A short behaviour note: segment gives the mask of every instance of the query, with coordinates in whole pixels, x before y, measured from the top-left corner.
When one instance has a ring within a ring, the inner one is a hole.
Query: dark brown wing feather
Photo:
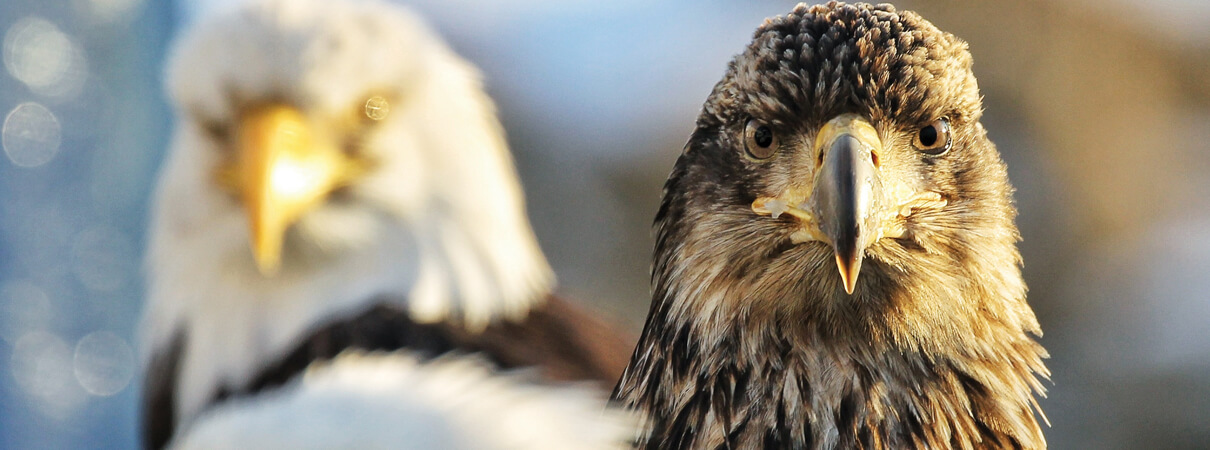
[[[250,385],[242,389],[219,392],[216,402],[232,395],[247,395],[283,384],[315,361],[329,359],[346,350],[389,351],[405,349],[427,358],[451,352],[479,353],[503,369],[534,367],[549,381],[593,381],[611,387],[618,380],[627,363],[634,341],[567,301],[555,296],[551,296],[519,322],[500,321],[492,324],[482,332],[473,333],[459,325],[445,322],[428,324],[415,322],[397,302],[381,302],[363,313],[345,320],[330,323],[313,333],[284,358],[261,372]]]
[[[502,322],[491,325],[485,332],[476,335],[464,334],[460,336],[461,346],[486,354],[503,367],[539,367],[545,379],[559,381],[597,381],[607,389],[616,384],[627,364],[636,339],[568,301],[556,296],[550,296],[544,304],[536,308],[521,322]]]
[[[346,350],[381,351],[407,350],[426,359],[452,352],[480,354],[502,369],[536,368],[545,381],[592,381],[607,389],[616,383],[627,363],[636,338],[623,333],[569,301],[552,295],[519,322],[499,321],[476,333],[454,323],[417,323],[397,301],[383,299],[367,310],[349,318],[327,323],[304,339],[281,359],[265,367],[247,386],[225,386],[215,393],[210,405],[235,397],[247,396],[282,385],[303,371],[314,362],[330,359]],[[162,448],[170,438],[174,427],[173,404],[182,339],[178,339],[169,351],[156,357],[149,373],[144,415],[145,447]]]
[[[143,424],[142,437],[144,448],[162,449],[172,436],[175,425],[175,388],[179,372],[179,364],[182,358],[183,345],[186,338],[182,330],[176,334],[168,347],[156,353],[152,358],[146,372],[144,383],[144,396],[142,400],[141,411]]]

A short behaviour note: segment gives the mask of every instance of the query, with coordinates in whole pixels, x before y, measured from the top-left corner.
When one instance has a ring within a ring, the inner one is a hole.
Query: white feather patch
[[[252,398],[233,400],[207,412],[172,445],[177,449],[276,448],[318,449],[339,448],[460,449],[600,449],[625,448],[633,435],[634,421],[620,411],[604,409],[605,400],[596,389],[571,385],[556,387],[531,384],[524,374],[498,374],[478,357],[450,356],[423,363],[404,353],[345,353],[329,363],[313,365],[302,378],[282,388]]]

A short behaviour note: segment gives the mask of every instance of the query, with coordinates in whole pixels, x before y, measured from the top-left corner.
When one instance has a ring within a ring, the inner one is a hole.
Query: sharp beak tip
[[[843,285],[847,294],[852,295],[855,289],[860,270],[861,262],[861,256],[857,255],[853,257],[844,257],[839,251],[836,255],[836,260]]]
[[[269,277],[276,275],[280,267],[281,263],[282,242],[284,238],[284,230],[280,230],[275,232],[266,232],[257,225],[257,224],[252,225],[253,235],[250,249],[255,263],[258,270],[262,276]]]
[[[257,254],[259,255],[254,255],[257,268],[261,275],[265,277],[272,277],[276,275],[280,267],[280,259],[274,257]]]

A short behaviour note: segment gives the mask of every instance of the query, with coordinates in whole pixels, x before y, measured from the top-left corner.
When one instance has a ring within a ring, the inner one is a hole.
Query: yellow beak
[[[249,111],[242,116],[236,137],[234,167],[227,168],[224,179],[241,197],[249,222],[252,254],[261,273],[267,276],[275,274],[281,263],[282,250],[287,229],[308,211],[320,205],[331,191],[347,184],[362,173],[364,166],[351,158],[337,145],[335,140],[318,132],[301,112],[291,107],[280,105],[268,105]]]

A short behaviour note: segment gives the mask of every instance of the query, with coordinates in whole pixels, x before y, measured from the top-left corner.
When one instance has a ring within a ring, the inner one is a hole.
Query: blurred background
[[[1054,383],[1042,404],[1053,426],[1046,433],[1053,448],[1210,449],[1210,126],[1210,2],[1195,0],[1128,1],[1027,0],[999,2],[898,1],[970,43],[985,100],[985,125],[1007,161],[1017,194],[1030,299],[1043,325]],[[166,49],[178,31],[216,2],[121,0],[5,0],[0,6],[3,65],[0,81],[3,156],[0,160],[0,448],[130,448],[136,446],[137,334],[142,301],[141,259],[149,194],[173,122],[162,92],[161,68]],[[517,0],[513,1],[420,0],[408,3],[424,15],[458,52],[481,67],[509,134],[536,232],[559,277],[561,292],[590,303],[637,334],[647,309],[652,221],[666,177],[709,90],[764,17],[787,13],[795,2]]]

